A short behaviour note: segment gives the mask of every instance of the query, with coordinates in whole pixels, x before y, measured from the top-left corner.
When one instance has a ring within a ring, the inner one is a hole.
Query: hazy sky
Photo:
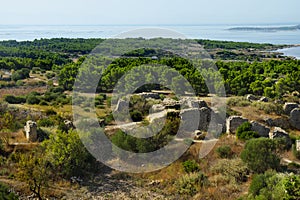
[[[1,0],[0,24],[240,24],[263,23],[300,23],[300,0],[153,0],[151,1],[141,0],[48,0]]]

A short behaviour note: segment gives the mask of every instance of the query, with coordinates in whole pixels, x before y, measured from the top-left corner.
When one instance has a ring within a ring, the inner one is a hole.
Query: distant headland
[[[227,30],[234,31],[257,31],[268,32],[285,31],[296,31],[300,30],[300,23],[299,25],[291,26],[272,27],[238,27],[230,28]]]

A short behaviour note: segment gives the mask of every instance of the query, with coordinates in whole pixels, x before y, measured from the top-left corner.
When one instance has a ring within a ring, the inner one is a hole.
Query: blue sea
[[[229,28],[251,26],[264,26],[262,25],[150,25],[152,26],[144,25],[0,25],[0,40],[14,40],[21,41],[38,39],[43,38],[59,38],[63,37],[66,38],[111,38],[121,33],[141,28],[164,28],[178,32],[184,35],[188,38],[195,39],[204,39],[219,40],[262,43],[283,44],[300,44],[300,30],[296,31],[258,32],[260,31],[230,31]],[[300,58],[300,47],[289,50],[283,50],[283,53]],[[274,25],[263,25],[266,26],[279,26],[296,25],[294,24],[287,24],[283,25],[278,24]]]

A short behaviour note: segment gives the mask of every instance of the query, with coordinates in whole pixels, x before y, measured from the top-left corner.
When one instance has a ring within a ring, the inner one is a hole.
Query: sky
[[[6,25],[9,24],[19,24],[66,25],[115,24],[119,25],[138,24],[154,25],[163,24],[179,24],[183,25],[198,24],[275,24],[279,23],[283,24],[296,23],[300,23],[300,0],[200,0],[106,0],[10,0],[0,0],[1,9],[0,14],[0,24]]]

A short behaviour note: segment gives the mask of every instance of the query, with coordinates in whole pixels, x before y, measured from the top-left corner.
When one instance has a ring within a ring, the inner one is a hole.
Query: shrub
[[[58,114],[55,112],[57,111],[55,111],[52,109],[47,109],[45,112],[47,116],[54,115]]]
[[[213,173],[216,174],[220,174],[224,176],[229,182],[235,183],[239,183],[247,181],[247,176],[249,172],[249,171],[246,165],[241,159],[237,158],[235,159],[230,159],[232,160],[224,159],[218,160],[218,161],[212,168]]]
[[[176,183],[177,188],[177,192],[180,194],[193,196],[194,195],[199,192],[202,187],[208,185],[209,183],[207,177],[202,173],[200,172],[197,172],[193,173],[187,174],[180,178]]]
[[[5,185],[1,183],[0,184],[0,199],[7,200],[17,200],[18,198],[14,193],[10,192],[9,188]]]
[[[241,140],[248,140],[254,138],[258,138],[259,136],[257,132],[253,131],[251,131],[251,127],[252,127],[251,123],[247,122],[244,122],[244,123],[240,125],[237,129],[236,134],[237,138]]]
[[[130,113],[131,117],[134,122],[142,121],[143,117],[141,112],[139,111],[135,110],[131,112]]]
[[[43,118],[43,119],[38,120],[38,123],[37,121],[38,126],[43,127],[47,127],[54,126],[55,125],[54,121],[50,120],[52,119],[47,118]]]
[[[194,160],[188,160],[184,162],[183,161],[182,165],[184,169],[185,172],[187,173],[196,172],[200,170],[199,164]]]
[[[26,99],[26,103],[29,104],[39,104],[40,103],[40,99],[34,94],[29,94]]]
[[[250,102],[244,97],[232,97],[234,98],[229,98],[227,102],[228,107],[229,106],[232,106],[245,107],[250,105],[252,103]]]
[[[266,138],[260,138],[256,139],[252,139],[248,141],[247,142],[244,149],[241,154],[241,159],[247,164],[250,169],[256,173],[262,173],[269,169],[273,169],[277,170],[280,169],[280,158],[278,154],[277,153],[281,150],[279,146],[277,141]]]
[[[253,102],[252,105],[260,110],[261,110],[268,114],[274,113],[279,114],[277,115],[283,114],[283,108],[280,104],[276,104],[267,102]]]
[[[222,158],[231,158],[233,154],[233,153],[230,146],[226,145],[222,146],[221,146],[216,149],[216,151],[219,157]]]
[[[26,98],[22,96],[7,95],[4,100],[8,103],[13,104],[19,104],[24,103],[26,102]]]

